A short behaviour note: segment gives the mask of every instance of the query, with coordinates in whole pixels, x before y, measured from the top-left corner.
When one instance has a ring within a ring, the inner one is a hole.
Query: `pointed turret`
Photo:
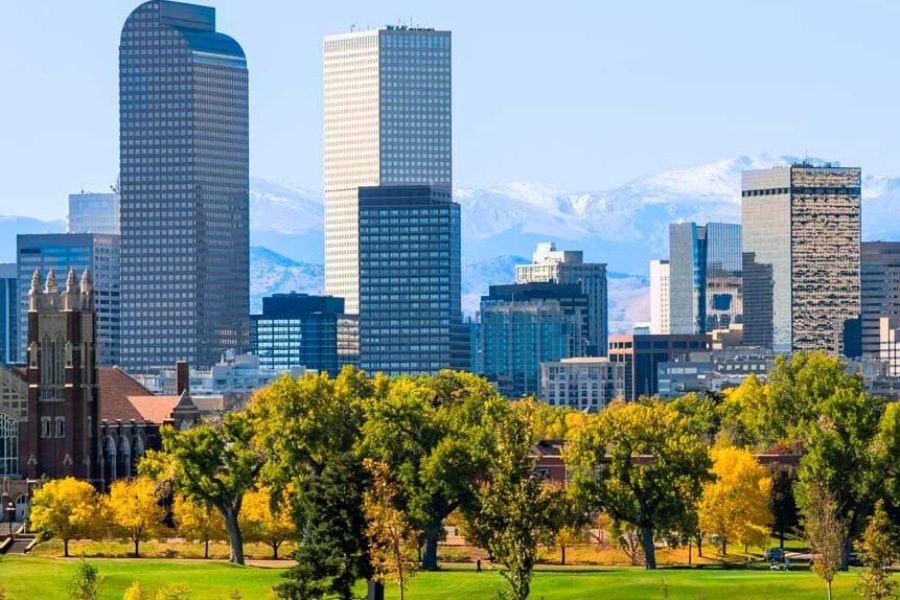
[[[71,294],[76,292],[76,279],[74,269],[70,268],[67,274],[66,283],[65,294]]]
[[[83,309],[90,309],[92,306],[92,284],[89,271],[86,267],[81,276],[80,289],[81,290],[82,306]]]
[[[74,269],[70,268],[67,273],[65,290],[63,296],[63,310],[77,310],[79,305],[78,298],[78,291],[76,287],[76,281]]]
[[[56,277],[53,269],[51,268],[48,272],[45,289],[46,293],[50,294],[54,294],[58,293],[58,287]]]
[[[38,311],[38,304],[43,290],[42,285],[40,268],[35,268],[32,278],[31,285],[28,296],[29,311]]]

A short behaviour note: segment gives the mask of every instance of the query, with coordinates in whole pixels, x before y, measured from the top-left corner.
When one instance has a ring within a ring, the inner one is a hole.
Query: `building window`
[[[7,415],[0,414],[0,476],[18,475],[18,425],[16,421]]]
[[[52,437],[52,419],[49,417],[41,417],[41,438],[48,438]]]
[[[55,417],[55,437],[60,438],[65,437],[65,417]]]

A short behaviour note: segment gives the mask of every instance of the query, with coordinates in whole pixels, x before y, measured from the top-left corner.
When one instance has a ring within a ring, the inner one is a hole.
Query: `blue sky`
[[[746,153],[766,152],[817,156],[861,166],[869,173],[900,174],[900,34],[900,3],[885,1],[608,1],[331,0],[323,3],[292,0],[216,0],[219,29],[237,38],[248,54],[251,82],[251,174],[314,189],[321,189],[321,40],[325,34],[387,23],[414,23],[454,31],[454,177],[457,184],[487,185],[517,180],[532,180],[572,190],[604,189],[643,175]],[[136,2],[121,0],[4,0],[0,5],[0,178],[0,213],[62,218],[66,194],[81,189],[103,190],[115,179],[117,168],[117,49],[120,26]]]

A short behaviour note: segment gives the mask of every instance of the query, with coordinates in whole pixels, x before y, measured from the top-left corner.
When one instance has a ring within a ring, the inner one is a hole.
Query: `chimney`
[[[186,361],[178,361],[176,364],[176,395],[180,396],[186,393],[189,397],[190,393],[190,382],[189,363]]]

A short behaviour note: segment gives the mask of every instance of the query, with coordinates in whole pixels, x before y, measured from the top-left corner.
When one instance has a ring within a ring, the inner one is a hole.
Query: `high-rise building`
[[[18,302],[18,341],[17,354],[19,362],[24,362],[28,331],[27,320],[29,284],[36,269],[48,274],[51,270],[60,278],[71,269],[80,274],[87,270],[91,273],[96,332],[97,363],[103,366],[120,365],[121,355],[120,243],[120,235],[85,234],[24,234],[17,236]]]
[[[862,352],[865,356],[876,357],[880,354],[880,322],[882,317],[900,319],[900,242],[880,242],[862,242],[861,247],[861,273],[860,277],[861,299]]]
[[[608,309],[606,263],[584,263],[582,251],[557,250],[553,242],[538,243],[531,264],[516,265],[516,283],[548,282],[580,285],[583,292],[588,298],[586,356],[605,356],[608,344]]]
[[[744,279],[744,318],[743,341],[745,345],[771,348],[778,352],[814,350],[842,353],[846,343],[859,344],[845,339],[857,329],[860,312],[860,245],[861,173],[859,168],[798,165],[743,172],[742,184],[743,267]]]
[[[443,186],[392,186],[364,187],[359,189],[359,320],[360,366],[370,373],[403,374],[436,373],[442,369],[470,370],[468,329],[462,324],[460,279],[461,275],[460,207],[452,199],[450,189]]]
[[[16,363],[18,342],[17,338],[18,322],[17,304],[18,300],[17,291],[17,281],[18,275],[16,263],[0,263],[0,365]]]
[[[636,401],[643,397],[655,396],[659,392],[658,366],[662,363],[670,362],[680,357],[687,357],[690,353],[711,349],[711,338],[706,335],[680,334],[658,335],[643,335],[633,334],[612,336],[609,345],[609,358],[611,362],[624,365],[624,400],[629,401]]]
[[[481,373],[496,385],[501,394],[514,399],[540,392],[541,363],[558,361],[565,358],[584,356],[587,345],[587,324],[588,298],[579,284],[538,283],[489,286],[490,294],[481,298],[480,353]]]
[[[263,371],[285,372],[297,367],[302,367],[327,372],[333,376],[337,374],[341,366],[338,353],[338,324],[344,312],[344,301],[340,298],[291,293],[273,295],[262,299],[263,309],[260,315],[251,315],[251,351],[259,357],[259,368]]]
[[[670,332],[685,334],[705,333],[717,329],[725,329],[742,322],[741,271],[742,267],[741,248],[741,226],[736,224],[712,223],[704,225],[689,222],[670,224],[669,298]]]
[[[185,360],[198,367],[211,367],[227,349],[245,349],[249,342],[249,270],[248,71],[244,52],[234,39],[216,30],[214,8],[163,0],[150,0],[134,10],[123,25],[120,44],[120,194],[122,243],[123,367],[135,371]]]
[[[669,307],[670,297],[670,265],[668,260],[652,260],[650,264],[650,334],[666,334],[670,332],[670,311]]]
[[[82,192],[77,194],[70,194],[68,198],[68,210],[67,233],[95,233],[120,235],[120,220],[119,197],[117,193],[92,193]]]
[[[900,318],[896,317],[881,317],[879,320],[879,350],[878,359],[886,365],[888,375],[895,377],[900,377]]]
[[[613,400],[624,397],[624,387],[625,369],[622,363],[611,362],[608,357],[573,357],[554,362],[541,363],[541,400],[552,406],[568,408],[584,412],[595,413],[601,411]]]
[[[377,30],[356,32],[326,37],[324,44],[325,242],[325,292],[345,299],[347,312],[354,315],[359,312],[359,188],[367,186],[434,185],[450,188],[452,184],[451,137],[451,32],[431,29],[388,26]]]

